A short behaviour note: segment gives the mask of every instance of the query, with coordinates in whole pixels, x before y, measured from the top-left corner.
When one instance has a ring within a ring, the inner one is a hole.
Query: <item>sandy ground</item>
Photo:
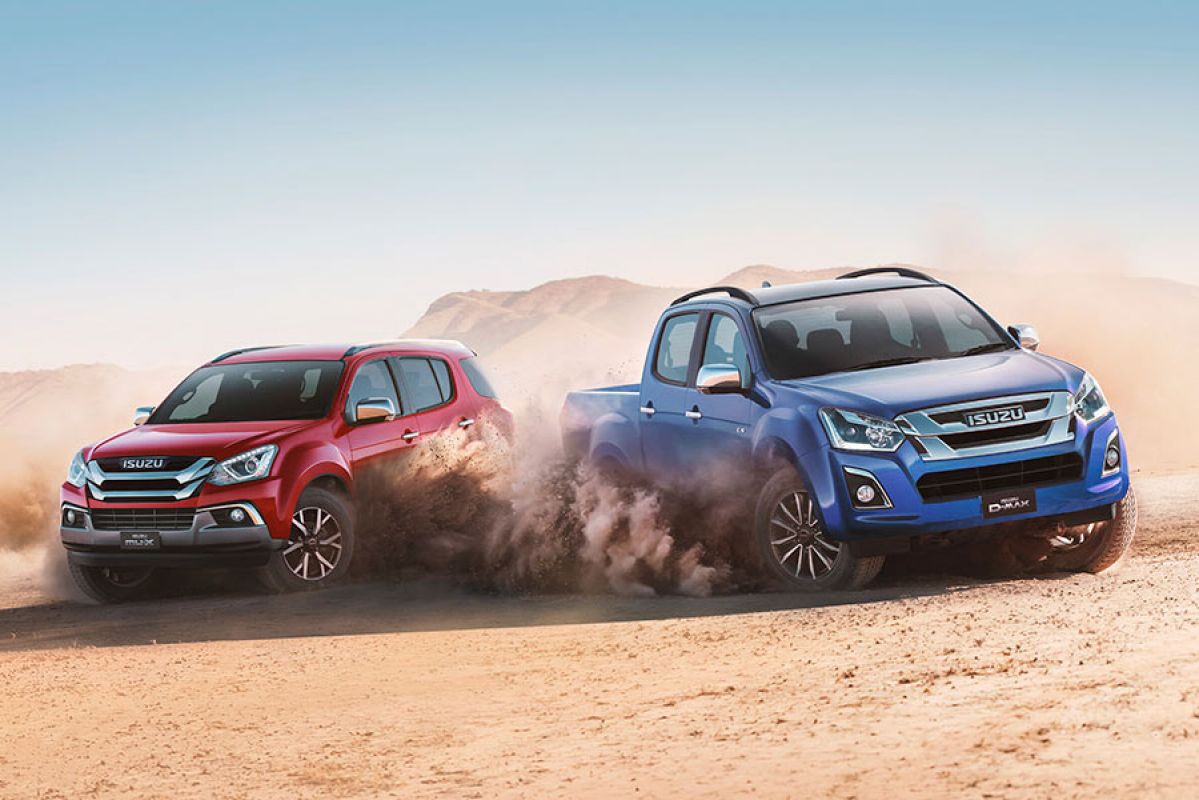
[[[109,609],[49,601],[11,560],[0,593],[0,797],[183,797],[188,798],[666,796],[1002,797],[1195,796],[1199,791],[1199,562],[1198,474],[1141,477],[1142,525],[1134,556],[1117,574],[991,582],[954,575],[889,574],[870,592],[816,597],[765,595],[712,598],[487,597],[435,586],[355,586],[317,595],[269,597],[234,590]]]

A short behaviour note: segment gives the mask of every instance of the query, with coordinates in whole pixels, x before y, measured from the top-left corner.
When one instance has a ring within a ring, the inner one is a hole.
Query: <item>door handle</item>
[[[405,441],[412,441],[419,437],[420,433],[412,431],[407,431],[400,437]]]
[[[640,407],[640,412],[648,417],[652,417],[656,412],[654,407],[651,403]]]
[[[466,418],[461,420],[457,423],[459,427],[464,429],[469,427],[475,424],[475,420],[472,418]]]
[[[685,416],[690,419],[696,420],[700,420],[703,416],[702,412],[697,407],[694,408],[685,412]]]

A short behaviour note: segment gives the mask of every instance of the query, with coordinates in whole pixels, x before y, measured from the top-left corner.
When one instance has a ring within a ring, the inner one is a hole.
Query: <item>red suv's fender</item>
[[[270,525],[272,538],[287,538],[290,534],[291,520],[303,491],[319,479],[330,478],[337,482],[347,493],[352,495],[352,477],[347,456],[337,445],[329,442],[314,441],[297,444],[285,450],[279,473],[282,479],[277,507],[279,518],[276,524]]]

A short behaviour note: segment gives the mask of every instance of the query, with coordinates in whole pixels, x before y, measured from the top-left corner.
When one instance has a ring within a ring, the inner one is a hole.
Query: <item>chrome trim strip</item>
[[[252,503],[244,502],[238,502],[219,505],[201,507],[196,509],[196,514],[221,510],[238,508],[246,512],[249,519],[254,525],[265,525],[264,519],[258,510]],[[215,527],[220,527],[215,524],[198,528],[202,530]]]
[[[843,470],[847,473],[870,480],[880,492],[886,505],[878,506],[857,506],[856,499],[852,494],[850,497],[851,503],[855,510],[866,511],[890,509],[894,507],[888,494],[877,477],[869,471],[862,469],[849,466],[843,466]]]
[[[917,437],[924,450],[919,454],[924,461],[942,461],[1015,452],[1072,441],[1075,435],[1070,429],[1070,421],[1073,410],[1071,394],[1064,391],[1054,391],[988,398],[927,408],[909,412],[898,416],[895,421],[908,436]],[[933,419],[933,415],[1009,406],[1040,400],[1048,401],[1044,409],[1024,413],[1023,419],[983,426],[969,426],[962,422],[939,423]],[[1046,422],[1051,424],[1043,435],[1010,441],[956,448],[949,445],[940,437],[955,434],[982,431],[996,431],[1011,427]]]
[[[180,500],[189,499],[202,485],[207,477],[202,477],[176,491],[168,490],[107,491],[89,482],[88,488],[91,496],[98,500],[105,501],[116,501],[134,499],[167,499]]]
[[[92,483],[97,484],[102,484],[108,481],[161,480],[175,480],[181,484],[189,483],[199,477],[205,477],[215,468],[215,460],[208,457],[203,457],[198,459],[186,468],[176,471],[119,472],[113,473],[104,471],[95,460],[88,462],[88,473]]]
[[[1106,464],[1106,452],[1110,449],[1113,442],[1119,438],[1119,429],[1115,428],[1109,436],[1105,444],[1101,458],[1101,477],[1109,477],[1120,472],[1123,467],[1122,455],[1121,460],[1114,468],[1108,468]]]

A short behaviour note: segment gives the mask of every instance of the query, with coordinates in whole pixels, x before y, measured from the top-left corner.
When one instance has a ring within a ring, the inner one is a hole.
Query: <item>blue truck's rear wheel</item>
[[[816,591],[861,588],[876,577],[884,562],[884,556],[859,557],[852,554],[849,547],[827,536],[818,507],[800,476],[789,466],[774,473],[760,491],[755,514],[755,533],[757,557],[764,572],[785,590]]]

